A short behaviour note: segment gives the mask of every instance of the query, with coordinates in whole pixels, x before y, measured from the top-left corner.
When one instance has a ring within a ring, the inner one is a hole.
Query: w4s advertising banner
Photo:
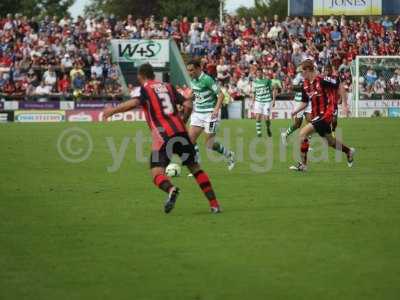
[[[131,62],[136,64],[149,63],[155,66],[163,66],[169,62],[169,40],[111,40],[112,47],[113,57],[115,61],[120,62]]]
[[[313,0],[313,14],[316,15],[365,15],[382,15],[382,0]]]

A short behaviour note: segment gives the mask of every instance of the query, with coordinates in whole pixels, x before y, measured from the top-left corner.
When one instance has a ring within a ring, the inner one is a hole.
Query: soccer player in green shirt
[[[204,132],[206,136],[206,145],[208,149],[218,152],[226,158],[229,170],[233,169],[235,165],[235,154],[220,143],[215,141],[216,134],[220,120],[220,110],[224,99],[224,95],[221,91],[219,86],[212,77],[204,73],[198,60],[193,60],[188,63],[187,68],[189,74],[191,78],[191,83],[192,97],[194,104],[189,131],[189,136],[192,142],[195,146],[198,154],[198,147],[196,144],[198,137]]]
[[[266,122],[267,132],[268,137],[272,137],[270,116],[271,111],[271,107],[275,107],[275,102],[277,91],[272,86],[272,82],[269,78],[264,78],[262,69],[258,68],[256,72],[256,79],[252,82],[253,100],[253,111],[256,115],[256,133],[258,137],[261,137],[261,122],[264,118]]]

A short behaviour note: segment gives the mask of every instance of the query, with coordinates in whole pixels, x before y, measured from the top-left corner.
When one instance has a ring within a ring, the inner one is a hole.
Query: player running
[[[334,100],[334,110],[333,117],[331,125],[332,131],[332,136],[336,137],[335,136],[335,134],[338,122],[338,105],[342,104],[343,102],[343,105],[347,106],[347,92],[344,86],[345,84],[341,82],[339,84],[339,88],[330,90],[331,94],[329,95],[332,99],[333,102]],[[339,74],[334,69],[331,65],[326,65],[324,71],[324,75],[335,79],[340,81]]]
[[[199,60],[193,60],[188,63],[187,68],[189,74],[191,78],[191,88],[194,99],[194,110],[191,116],[191,119],[189,131],[189,136],[196,149],[197,157],[199,153],[199,149],[196,143],[200,135],[204,132],[206,137],[206,147],[224,156],[227,161],[229,170],[233,169],[235,165],[235,153],[226,148],[223,144],[215,141],[216,134],[220,120],[220,110],[224,99],[224,95],[221,91],[218,85],[213,78],[203,72]]]
[[[262,131],[261,129],[262,125],[261,121],[265,120],[266,124],[268,138],[272,136],[271,127],[271,119],[270,121],[271,108],[275,107],[275,103],[277,91],[272,88],[272,82],[269,78],[264,78],[262,68],[258,68],[256,72],[256,77],[252,85],[253,97],[252,108],[253,106],[253,111],[256,115],[256,133],[257,137],[262,137]]]
[[[287,141],[288,137],[292,134],[298,129],[300,128],[303,122],[303,119],[307,119],[306,120],[308,124],[311,120],[311,106],[309,103],[304,109],[304,110],[298,112],[294,117],[294,121],[292,125],[284,132],[281,135],[282,144],[287,146]],[[294,79],[293,81],[293,85],[296,91],[297,90],[298,90],[295,94],[294,100],[295,104],[295,110],[297,110],[302,104],[302,96],[301,87],[303,83],[303,78],[302,73],[298,73]]]
[[[193,145],[188,135],[184,122],[178,113],[177,104],[184,106],[184,118],[188,118],[190,113],[191,103],[190,99],[185,99],[169,84],[156,81],[153,69],[150,64],[144,64],[140,66],[138,73],[138,78],[141,85],[140,94],[136,97],[119,105],[115,108],[107,107],[104,111],[104,118],[106,119],[117,113],[125,112],[142,105],[148,125],[152,133],[153,142],[150,162],[151,172],[154,184],[168,195],[164,208],[165,213],[169,213],[174,208],[180,189],[173,185],[170,180],[165,174],[165,169],[168,165],[173,154],[177,155],[181,158],[182,164],[186,166],[194,176],[198,184],[208,200],[212,213],[219,213],[221,210],[207,173],[203,171],[195,159],[196,153]]]
[[[291,170],[302,171],[307,171],[307,153],[309,149],[309,145],[307,137],[313,133],[316,132],[327,141],[329,146],[345,153],[347,157],[348,166],[352,168],[355,149],[348,147],[332,136],[331,132],[331,123],[333,118],[334,106],[334,102],[329,96],[333,89],[339,89],[339,81],[330,77],[324,77],[317,75],[314,65],[313,60],[305,60],[302,64],[304,80],[304,85],[302,89],[302,105],[292,113],[293,116],[305,108],[308,103],[311,103],[312,110],[311,114],[312,118],[311,122],[301,129],[299,137],[301,144],[301,155],[302,161],[295,166],[290,167]]]

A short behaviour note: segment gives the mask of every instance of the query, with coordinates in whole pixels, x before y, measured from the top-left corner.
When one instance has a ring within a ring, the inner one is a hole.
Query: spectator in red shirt
[[[69,78],[67,74],[63,74],[63,78],[58,81],[58,92],[64,95],[67,95],[65,94],[69,93],[71,84]]]
[[[188,37],[187,36],[190,30],[190,23],[188,22],[188,18],[186,17],[184,17],[180,24],[179,28],[181,33],[184,37]]]
[[[0,58],[0,68],[5,69],[5,70],[9,69],[13,62],[11,56],[10,57],[9,53],[4,53]]]

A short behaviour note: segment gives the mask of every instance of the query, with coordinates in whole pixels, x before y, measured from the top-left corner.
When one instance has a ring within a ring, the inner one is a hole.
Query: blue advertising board
[[[388,117],[400,117],[400,108],[398,107],[390,107],[392,108],[388,108]]]

